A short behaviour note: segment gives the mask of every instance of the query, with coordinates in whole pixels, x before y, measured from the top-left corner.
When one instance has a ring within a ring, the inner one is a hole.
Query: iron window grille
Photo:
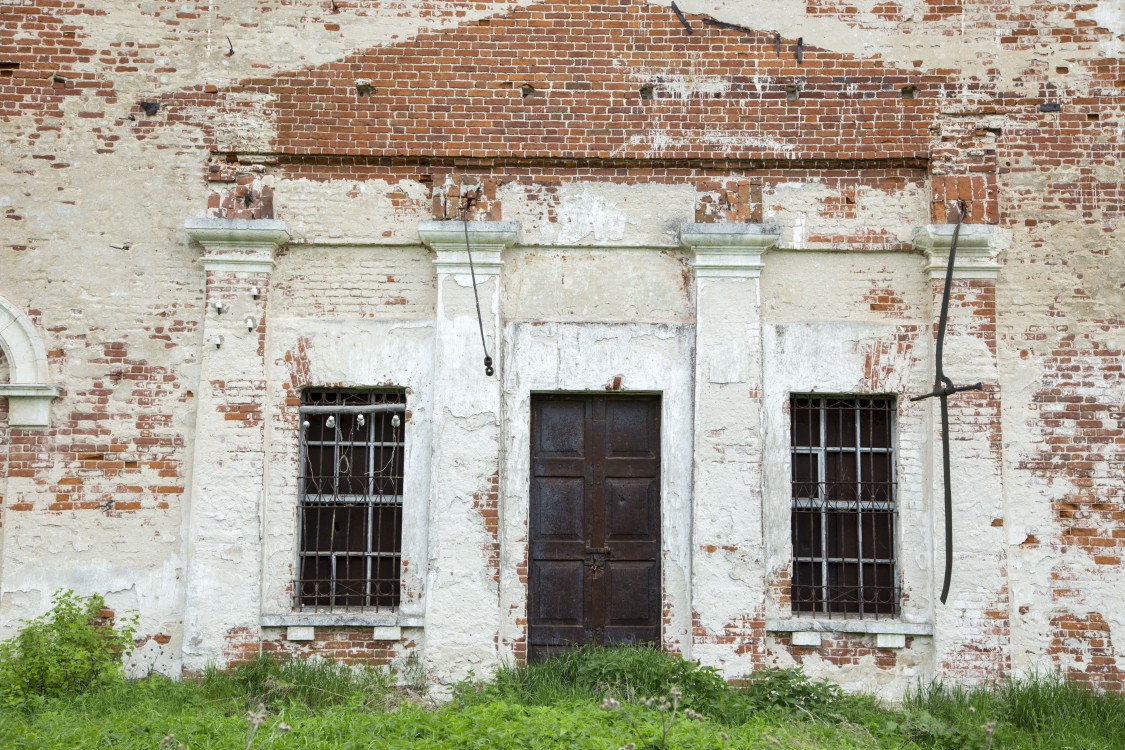
[[[897,516],[894,433],[895,398],[793,395],[790,401],[791,423],[792,494],[791,518],[793,551],[791,602],[793,612],[856,616],[897,616],[900,594],[897,582],[895,548]]]
[[[395,609],[400,603],[400,591],[404,456],[405,392],[401,389],[365,391],[308,390],[302,394],[299,514],[300,541],[297,579],[294,586],[295,607],[320,611],[342,609]]]

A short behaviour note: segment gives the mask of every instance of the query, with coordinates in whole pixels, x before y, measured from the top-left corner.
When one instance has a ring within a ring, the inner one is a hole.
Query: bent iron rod
[[[948,396],[954,393],[975,390],[984,390],[981,382],[970,385],[955,386],[943,372],[943,347],[947,324],[949,304],[957,244],[961,226],[967,213],[967,207],[961,201],[948,257],[944,290],[940,312],[935,354],[935,378],[933,390],[926,394],[910,398],[912,402],[934,397],[940,398],[945,521],[945,566],[943,586],[940,600],[942,604],[946,603],[951,581],[953,549],[951,473],[950,460],[948,404]]]

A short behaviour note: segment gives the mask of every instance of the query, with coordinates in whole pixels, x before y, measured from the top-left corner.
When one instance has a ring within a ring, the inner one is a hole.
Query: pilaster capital
[[[469,274],[470,270],[466,248],[466,230],[473,258],[473,270],[477,276],[498,276],[502,265],[502,251],[513,244],[517,238],[518,226],[517,222],[475,221],[470,222],[434,220],[419,222],[418,231],[422,243],[435,251],[434,265],[439,274]]]
[[[204,252],[201,258],[205,270],[234,272],[269,273],[273,271],[275,252],[290,241],[289,226],[283,221],[264,219],[191,218],[186,221],[184,227],[189,237],[203,247]]]
[[[953,276],[959,279],[995,279],[1000,269],[999,254],[1010,245],[1011,236],[1009,231],[994,225],[962,224],[959,233]],[[944,278],[956,224],[932,224],[916,228],[913,239],[914,248],[922,252],[928,259],[925,268],[931,278]]]
[[[777,244],[780,234],[778,227],[761,224],[741,224],[712,223],[708,224],[683,224],[680,230],[680,244],[695,253],[693,265],[696,277],[730,277],[755,278],[759,276],[763,265],[762,255]]]
[[[11,428],[47,428],[50,424],[50,405],[52,400],[61,396],[62,390],[59,386],[47,384],[0,384],[0,397],[7,397],[9,410],[8,423]]]

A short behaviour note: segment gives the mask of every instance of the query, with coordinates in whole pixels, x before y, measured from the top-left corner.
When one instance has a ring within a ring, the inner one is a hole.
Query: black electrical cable
[[[474,267],[469,237],[467,216],[469,208],[480,196],[480,188],[474,193],[465,194],[462,199],[461,216],[463,225],[465,242],[469,264],[481,340],[484,353],[484,362],[485,374],[490,377],[494,374],[493,361],[488,351],[483,326],[483,320],[480,308],[479,295],[477,289]]]

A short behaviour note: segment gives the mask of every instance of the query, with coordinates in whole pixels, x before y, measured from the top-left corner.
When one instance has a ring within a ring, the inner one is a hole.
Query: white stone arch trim
[[[23,428],[44,428],[49,426],[49,408],[51,400],[59,396],[62,389],[49,383],[49,371],[45,347],[28,315],[0,296],[0,347],[3,351],[9,367],[9,383],[0,384],[0,397],[7,397],[9,404],[9,426]]]

